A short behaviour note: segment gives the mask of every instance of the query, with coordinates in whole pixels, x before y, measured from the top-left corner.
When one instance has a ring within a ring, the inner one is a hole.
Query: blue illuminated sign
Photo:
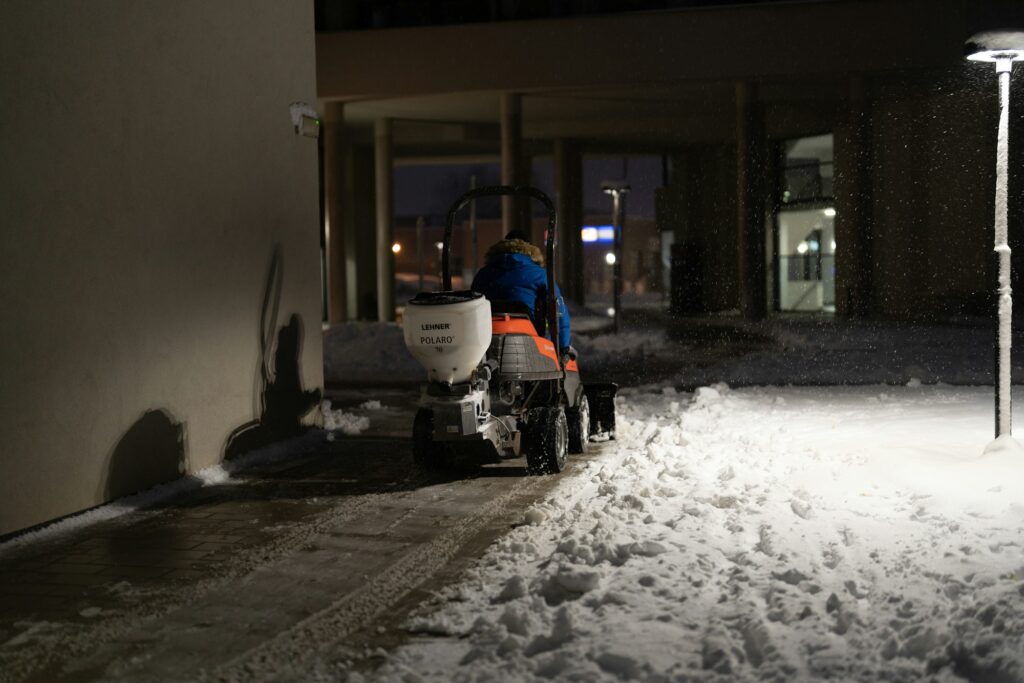
[[[581,235],[583,243],[610,243],[614,242],[614,226],[610,225],[603,225],[601,226],[584,226],[581,230]]]

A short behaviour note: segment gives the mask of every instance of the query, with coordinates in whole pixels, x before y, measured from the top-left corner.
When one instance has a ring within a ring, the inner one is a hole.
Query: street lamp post
[[[612,196],[613,200],[613,249],[614,259],[612,263],[613,271],[613,328],[615,333],[619,333],[621,316],[622,272],[623,263],[622,232],[624,225],[625,201],[625,195],[629,193],[632,187],[623,180],[606,180],[601,182],[601,188],[603,192]]]
[[[424,291],[424,273],[423,234],[425,223],[424,216],[418,216],[416,222],[416,256],[418,264],[418,291]]]
[[[471,243],[471,267],[474,277],[478,267],[478,238],[476,208],[476,201],[470,202],[470,215],[469,219],[470,223]],[[475,173],[470,176],[470,189],[475,189],[477,186],[477,177]]]
[[[972,36],[965,44],[965,56],[970,61],[994,63],[999,85],[1000,116],[998,126],[994,228],[994,250],[998,258],[997,317],[998,321],[996,351],[996,397],[995,435],[997,439],[1012,434],[1011,375],[1012,315],[1011,268],[1011,252],[1008,241],[1008,175],[1010,76],[1013,62],[1024,60],[1024,31],[988,31]]]

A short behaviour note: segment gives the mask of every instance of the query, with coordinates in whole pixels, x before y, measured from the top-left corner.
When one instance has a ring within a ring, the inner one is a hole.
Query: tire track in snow
[[[532,499],[554,483],[552,478],[528,477],[519,480],[502,494],[492,499],[475,514],[463,519],[431,541],[414,548],[358,589],[347,594],[328,607],[225,664],[203,675],[199,680],[227,683],[279,680],[290,680],[296,676],[305,677],[312,668],[308,665],[328,647],[364,627],[407,594],[428,580],[455,558],[459,551],[472,537],[520,504],[523,499]]]

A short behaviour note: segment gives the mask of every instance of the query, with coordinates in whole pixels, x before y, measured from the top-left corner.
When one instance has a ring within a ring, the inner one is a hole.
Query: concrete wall
[[[504,90],[518,92],[637,84],[638,73],[646,84],[797,76],[802,78],[877,69],[928,67],[959,62],[970,3],[963,0],[841,0],[832,2],[791,2],[667,12],[642,12],[552,20],[323,33],[318,36],[318,92],[323,99],[402,97],[439,93]]]
[[[260,317],[272,254],[279,244],[283,273],[275,331],[296,313],[306,328],[298,362],[305,387],[322,385],[320,317],[316,143],[294,134],[287,109],[292,100],[315,101],[313,3],[268,1],[6,0],[0,6],[0,288],[3,295],[3,321],[0,325],[0,534],[100,504],[115,495],[219,462],[231,430],[257,417],[259,409]]]

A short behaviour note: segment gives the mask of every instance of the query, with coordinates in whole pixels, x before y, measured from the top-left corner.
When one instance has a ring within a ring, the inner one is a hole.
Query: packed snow
[[[992,430],[992,389],[925,386],[915,380],[902,387],[798,387],[733,389],[721,384],[679,394],[675,389],[627,390],[619,397],[619,439],[603,446],[600,456],[579,462],[544,501],[524,512],[523,523],[491,548],[461,582],[419,609],[406,625],[411,638],[369,677],[375,680],[439,681],[594,680],[720,681],[755,680],[1024,681],[1024,457],[1014,449],[984,451]]]

